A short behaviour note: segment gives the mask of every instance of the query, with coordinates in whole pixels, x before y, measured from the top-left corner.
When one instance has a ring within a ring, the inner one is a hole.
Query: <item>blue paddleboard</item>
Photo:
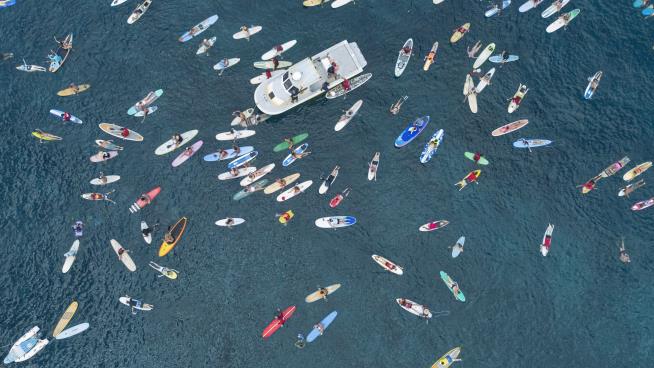
[[[395,141],[395,147],[400,148],[408,144],[420,134],[428,124],[430,120],[430,116],[425,116],[417,119],[408,126],[398,137]]]
[[[204,161],[210,162],[229,159],[251,152],[254,150],[254,146],[243,146],[245,147],[240,147],[240,151],[237,155],[234,149],[229,149],[225,150],[226,156],[221,159],[219,152],[215,152],[207,155],[203,157]]]
[[[642,10],[641,14],[644,16],[649,16],[653,14],[654,14],[654,5],[649,5],[649,6]]]
[[[441,144],[444,137],[444,129],[440,129],[435,132],[425,146],[420,156],[420,163],[426,163],[430,161],[432,157],[437,151]],[[434,140],[436,143],[435,147],[431,147],[430,144]]]
[[[228,169],[236,168],[241,166],[251,161],[257,157],[258,153],[257,151],[253,151],[242,155],[236,159],[228,163]]]
[[[642,7],[643,3],[643,0],[635,0],[633,3],[633,7],[635,8],[639,8]]]
[[[513,143],[514,148],[532,148],[546,146],[552,143],[553,142],[549,140],[539,139],[526,139],[522,138]]]
[[[291,164],[296,161],[296,158],[292,156],[294,155],[289,154],[283,161],[282,165],[285,167],[289,166]],[[294,153],[296,154],[300,154],[305,152],[308,148],[308,143],[305,143],[294,149]]]
[[[322,324],[323,329],[323,333],[328,327],[335,319],[337,316],[337,312],[333,311],[324,318],[321,320],[320,324]],[[311,332],[307,335],[306,341],[310,343],[320,336],[321,336],[320,331],[319,329],[314,327]]]
[[[0,9],[3,8],[5,8],[16,4],[16,0],[6,0],[4,1],[0,1]]]
[[[509,55],[507,60],[504,60],[503,62],[501,55],[494,55],[490,57],[489,56],[489,61],[495,63],[500,63],[505,62],[503,63],[512,62],[519,60],[519,56],[515,55]]]

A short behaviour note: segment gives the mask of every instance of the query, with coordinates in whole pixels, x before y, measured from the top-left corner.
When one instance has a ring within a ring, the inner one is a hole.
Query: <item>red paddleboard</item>
[[[138,211],[146,206],[160,193],[161,189],[161,187],[156,187],[138,198],[136,202],[130,207],[130,212],[134,213]]]
[[[275,333],[283,324],[276,316],[271,323],[263,330],[262,335],[264,339],[269,337]],[[291,306],[282,311],[285,322],[292,316],[296,309],[296,306]]]

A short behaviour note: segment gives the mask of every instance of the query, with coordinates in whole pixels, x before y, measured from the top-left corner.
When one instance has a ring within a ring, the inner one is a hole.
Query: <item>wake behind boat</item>
[[[367,63],[356,43],[344,40],[317,54],[310,58],[304,59],[290,67],[285,73],[273,76],[269,79],[263,81],[257,88],[254,94],[255,103],[261,112],[271,115],[278,115],[322,94],[326,91],[340,84],[344,78],[349,79],[361,73]]]

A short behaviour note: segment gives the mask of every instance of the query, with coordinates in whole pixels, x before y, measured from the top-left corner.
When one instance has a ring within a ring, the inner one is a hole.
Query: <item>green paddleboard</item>
[[[485,158],[482,155],[479,160],[475,163],[477,163],[481,165],[488,165],[489,163],[489,161]],[[465,152],[464,154],[466,158],[471,159],[469,160],[475,161],[474,159],[475,153],[469,152]]]
[[[454,282],[444,271],[440,271],[440,275],[441,279],[445,282],[447,286],[454,295],[454,293],[452,289],[454,284]],[[465,297],[462,291],[459,288],[459,292],[458,295],[455,295],[458,301],[465,302]]]
[[[308,133],[304,133],[296,136],[290,139],[293,141],[293,145],[295,145],[305,140],[309,135]],[[282,142],[274,147],[273,151],[275,152],[279,152],[285,150],[289,148],[289,146],[288,142]]]

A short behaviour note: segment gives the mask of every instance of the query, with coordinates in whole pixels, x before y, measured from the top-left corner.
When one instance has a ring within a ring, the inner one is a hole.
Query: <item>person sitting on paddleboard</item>
[[[458,297],[458,296],[460,292],[459,287],[457,283],[453,283],[452,287],[452,291],[454,295]]]
[[[120,134],[121,136],[126,138],[127,137],[131,134],[130,133],[129,129],[123,127],[120,131]]]
[[[619,257],[620,261],[626,264],[626,263],[630,263],[630,257],[626,251],[626,250],[623,243],[620,248],[620,255]]]
[[[237,117],[239,117],[240,121],[244,121],[248,118],[247,117],[242,111],[238,110],[237,110],[232,113],[232,116]]]
[[[117,251],[119,261],[120,260],[122,260],[122,255],[127,251],[123,248],[121,246]]]
[[[70,121],[71,119],[71,114],[67,113],[69,112],[64,112],[61,116],[63,121]]]
[[[226,225],[229,226],[233,225],[235,221],[234,220],[234,219],[230,217],[226,219]]]
[[[77,94],[79,91],[79,87],[74,83],[70,83],[69,88],[73,90],[74,94]]]
[[[476,152],[473,157],[473,161],[477,162],[481,159],[482,155],[480,153]]]
[[[284,187],[287,185],[287,184],[286,180],[282,179],[277,179],[275,183],[277,183],[279,186]]]
[[[99,178],[97,179],[99,179],[101,183],[106,184],[107,182],[107,178],[105,177],[103,172],[100,172],[99,174]]]
[[[238,168],[235,167],[229,170],[230,174],[234,176],[238,176],[239,172]]]
[[[293,190],[293,194],[297,194],[301,192],[301,188],[297,185],[295,186],[294,186],[292,190]]]
[[[187,156],[191,156],[194,152],[192,147],[187,147],[184,151],[183,153]]]
[[[244,32],[248,35],[249,35],[249,28],[246,26],[242,26],[241,25],[240,30]]]
[[[102,158],[106,160],[107,159],[111,158],[111,156],[109,152],[102,152]]]
[[[182,143],[183,141],[183,137],[179,134],[175,133],[172,137],[173,144],[178,145]]]
[[[406,46],[404,47],[403,47],[401,51],[405,53],[406,54],[411,54],[412,50],[411,47],[407,46]]]
[[[510,55],[504,50],[503,50],[501,54],[501,60],[504,61],[508,61]]]
[[[318,330],[321,336],[322,336],[324,332],[324,328],[325,329],[323,324],[321,323],[317,323],[319,324],[314,325],[314,328]]]

